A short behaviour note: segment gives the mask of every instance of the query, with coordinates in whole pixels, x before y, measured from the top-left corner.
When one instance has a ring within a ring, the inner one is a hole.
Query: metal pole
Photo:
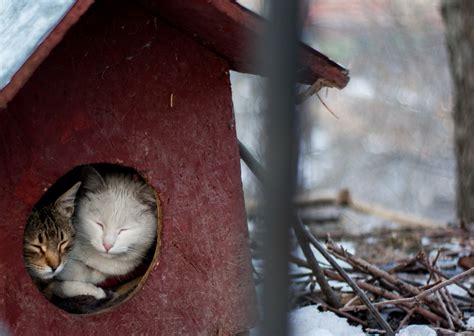
[[[266,105],[264,131],[263,135],[266,139],[265,156],[265,164],[268,174],[264,180],[264,211],[265,229],[263,249],[265,258],[263,298],[263,315],[262,334],[271,336],[287,335],[288,289],[289,284],[288,269],[289,247],[289,230],[292,219],[292,199],[295,191],[297,152],[298,145],[297,132],[297,120],[295,112],[295,90],[297,63],[297,49],[299,37],[298,10],[298,0],[270,0],[269,5],[269,22],[264,37],[261,63],[264,72],[268,77],[266,88]]]

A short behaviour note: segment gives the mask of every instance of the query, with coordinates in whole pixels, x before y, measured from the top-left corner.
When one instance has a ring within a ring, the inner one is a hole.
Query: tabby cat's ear
[[[137,195],[140,201],[146,205],[149,206],[157,208],[156,207],[156,196],[154,190],[150,186],[145,184],[139,190]]]
[[[75,206],[75,201],[76,195],[78,190],[81,185],[81,182],[77,182],[77,183],[57,199],[55,203],[55,207],[59,213],[60,213],[64,216],[69,217],[71,217],[74,212]]]
[[[82,169],[82,173],[83,187],[85,189],[94,192],[96,192],[102,189],[106,186],[105,182],[103,178],[96,169],[91,166],[86,166]]]

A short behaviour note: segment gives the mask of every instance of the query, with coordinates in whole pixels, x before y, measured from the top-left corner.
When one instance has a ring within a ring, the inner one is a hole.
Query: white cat
[[[85,169],[83,184],[84,193],[78,198],[77,211],[73,221],[76,231],[76,241],[65,268],[58,276],[53,289],[55,294],[61,297],[71,297],[79,295],[90,295],[98,299],[106,298],[104,290],[96,285],[113,276],[125,275],[134,270],[142,261],[148,250],[156,240],[157,222],[157,215],[155,194],[152,188],[132,176],[119,174],[108,174],[103,177],[93,168],[88,165]]]

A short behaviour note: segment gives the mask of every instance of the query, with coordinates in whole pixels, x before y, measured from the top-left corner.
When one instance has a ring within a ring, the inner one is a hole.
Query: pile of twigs
[[[465,311],[473,311],[474,301],[474,291],[461,282],[474,274],[474,267],[451,277],[447,276],[437,265],[439,254],[431,261],[423,250],[415,256],[398,264],[387,270],[351,254],[329,239],[325,246],[308,230],[299,217],[295,215],[293,228],[298,244],[304,255],[304,260],[292,255],[290,261],[299,266],[310,270],[310,273],[292,274],[294,278],[304,279],[310,286],[300,293],[298,298],[301,304],[319,304],[322,309],[332,311],[356,324],[362,325],[366,331],[389,335],[393,335],[405,325],[415,322],[428,324],[437,329],[439,335],[459,335],[463,333],[471,334],[467,329]],[[343,197],[329,198],[326,203],[352,207],[354,210],[369,213],[375,213],[382,217],[404,223],[408,226],[433,227],[432,223],[384,209],[359,204],[353,201],[347,192],[342,192]],[[241,157],[260,180],[264,175],[264,170],[241,143],[240,145]],[[427,280],[423,283],[405,278],[402,275],[415,266],[426,274]],[[454,297],[446,288],[450,285],[455,285],[465,291],[466,295]],[[349,285],[352,290],[348,293],[335,289],[334,282]],[[313,249],[317,250],[327,263],[323,265],[315,256]],[[343,261],[351,267],[343,267],[336,259]]]
[[[330,240],[326,241],[326,250],[330,256],[341,260],[350,265],[349,270],[341,267],[319,267],[326,279],[348,283],[353,289],[353,293],[338,293],[315,275],[319,272],[311,261],[314,257],[307,254],[304,249],[305,243],[302,239],[298,238],[299,243],[305,254],[306,261],[292,256],[291,261],[299,266],[312,270],[313,280],[319,284],[319,291],[307,290],[300,293],[300,301],[320,304],[323,309],[332,311],[365,328],[380,333],[393,334],[405,325],[413,322],[430,324],[438,329],[441,334],[452,334],[466,330],[464,311],[473,311],[474,301],[474,294],[472,290],[463,285],[462,280],[474,274],[474,267],[468,270],[450,278],[439,269],[436,264],[439,254],[431,262],[423,251],[411,258],[393,266],[390,270],[384,270],[358,257],[352,255]],[[420,271],[425,271],[427,275],[427,280],[425,284],[419,283],[406,279],[401,275],[415,267]],[[322,247],[307,229],[299,231],[305,235],[304,239],[310,242],[319,252]],[[456,285],[466,292],[466,297],[459,296],[453,297],[447,289],[447,285]],[[390,323],[385,322],[388,316]]]

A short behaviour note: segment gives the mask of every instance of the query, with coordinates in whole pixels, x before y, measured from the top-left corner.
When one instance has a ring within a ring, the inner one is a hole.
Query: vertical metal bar
[[[264,335],[278,336],[287,334],[288,290],[289,281],[288,272],[289,242],[289,230],[292,219],[292,199],[295,191],[297,152],[298,145],[297,132],[297,120],[295,112],[295,88],[297,64],[297,43],[299,39],[298,10],[298,0],[269,0],[269,23],[264,36],[261,64],[264,72],[268,77],[266,88],[266,108],[264,130],[264,137],[266,137],[265,158],[265,166],[267,170],[267,175],[264,180],[264,207],[265,231],[263,248],[265,261],[263,299],[263,318],[262,331]]]

